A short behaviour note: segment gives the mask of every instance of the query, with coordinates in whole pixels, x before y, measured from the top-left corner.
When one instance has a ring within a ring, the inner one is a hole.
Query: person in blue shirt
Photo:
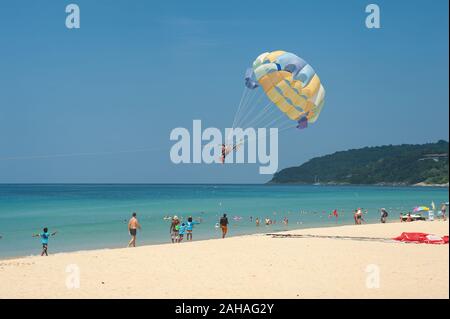
[[[194,219],[190,216],[188,219],[186,227],[186,231],[187,233],[186,238],[188,241],[192,241],[192,236],[193,228],[195,224],[199,224],[199,222],[195,221],[192,220]]]
[[[186,229],[187,227],[185,223],[182,223],[179,228],[178,231],[178,243],[180,243],[183,239],[186,232]]]
[[[46,226],[43,230],[43,232],[39,234],[35,234],[31,237],[40,237],[42,245],[42,249],[41,256],[48,256],[48,245],[49,237],[52,236],[56,235],[57,233],[56,231],[52,233],[48,233],[48,228]]]

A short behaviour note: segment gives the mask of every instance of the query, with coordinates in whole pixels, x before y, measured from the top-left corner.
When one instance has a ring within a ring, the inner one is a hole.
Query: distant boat
[[[320,182],[319,178],[318,178],[316,174],[315,179],[315,181],[313,185],[317,185],[315,186],[321,185]]]

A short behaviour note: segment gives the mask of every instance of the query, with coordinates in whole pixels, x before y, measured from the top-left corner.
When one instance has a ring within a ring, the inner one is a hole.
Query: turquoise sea
[[[168,220],[164,220],[164,216],[173,216],[201,218],[203,223],[195,226],[193,240],[219,238],[221,233],[215,226],[223,212],[228,213],[230,223],[229,236],[298,228],[334,226],[353,223],[352,210],[361,207],[368,212],[365,218],[367,222],[379,222],[379,208],[386,207],[390,213],[389,218],[397,220],[400,212],[411,211],[414,206],[421,205],[429,206],[433,200],[438,207],[441,202],[448,202],[448,188],[341,186],[254,185],[219,185],[93,184],[0,184],[0,257],[35,255],[40,253],[40,240],[30,236],[47,226],[51,232],[57,230],[57,236],[50,238],[49,253],[100,248],[125,247],[128,242],[127,221],[133,211],[137,212],[143,230],[138,235],[138,245],[170,242]],[[255,226],[255,217],[276,219],[276,223],[270,226]],[[341,215],[338,221],[327,216],[336,207]],[[281,222],[284,216],[289,219],[288,227]]]

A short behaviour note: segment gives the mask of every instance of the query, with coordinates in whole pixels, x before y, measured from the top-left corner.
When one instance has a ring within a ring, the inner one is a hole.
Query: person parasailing
[[[227,156],[232,152],[236,152],[242,143],[237,143],[239,144],[230,145],[232,144],[221,144],[221,160],[222,164],[224,164],[226,156]]]

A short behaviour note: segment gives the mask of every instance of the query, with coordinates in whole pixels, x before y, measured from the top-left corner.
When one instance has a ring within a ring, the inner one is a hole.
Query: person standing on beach
[[[181,243],[184,237],[184,235],[186,232],[186,227],[187,227],[185,223],[182,223],[179,228],[178,231],[178,241],[176,242]]]
[[[138,221],[136,216],[137,216],[136,212],[133,212],[132,216],[128,223],[128,230],[131,237],[131,239],[129,243],[128,242],[128,247],[136,247],[136,243],[137,229],[141,229],[141,226]]]
[[[195,221],[192,220],[194,219],[190,216],[188,219],[186,226],[186,233],[187,231],[186,240],[188,241],[192,241],[192,236],[193,228],[195,224],[199,224],[199,222]]]
[[[386,223],[388,215],[388,213],[385,208],[382,208],[381,211],[381,223]]]
[[[178,242],[179,236],[179,232],[180,222],[177,216],[172,217],[172,221],[170,227],[169,232],[171,235],[172,244]]]
[[[49,237],[52,236],[56,235],[57,233],[56,231],[50,234],[47,227],[46,226],[43,230],[43,232],[39,234],[35,234],[31,236],[34,237],[39,237],[41,238],[42,248],[41,256],[48,256],[48,245]]]
[[[363,217],[363,213],[361,208],[358,208],[356,211],[355,216],[356,220],[356,224],[361,225],[363,220],[364,221],[365,221]]]
[[[444,222],[445,220],[446,222],[446,212],[447,206],[444,202],[441,206],[441,214]]]
[[[228,230],[228,226],[229,222],[228,221],[227,214],[223,214],[223,217],[221,217],[219,223],[222,230],[222,238],[225,238],[226,235]]]

